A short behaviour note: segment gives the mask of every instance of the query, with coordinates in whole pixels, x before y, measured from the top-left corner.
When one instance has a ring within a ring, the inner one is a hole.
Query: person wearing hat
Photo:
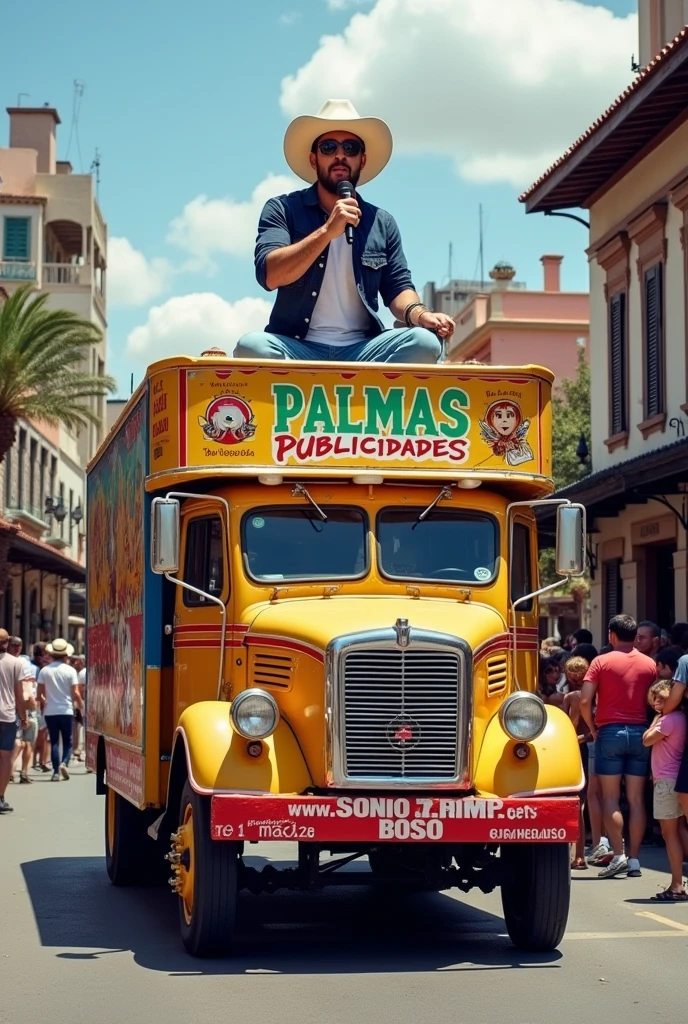
[[[349,100],[328,100],[316,116],[298,116],[288,127],[283,145],[287,164],[311,187],[268,200],[261,214],[255,253],[256,277],[263,288],[278,293],[266,331],[250,333],[239,339],[233,355],[244,358],[309,359],[366,362],[437,363],[444,340],[451,336],[455,325],[451,317],[428,309],[415,291],[394,218],[387,212],[363,200],[357,191],[348,198],[338,195],[338,185],[349,181],[354,189],[372,180],[383,170],[391,157],[393,145],[389,126],[377,117],[360,117]],[[379,316],[379,296],[404,328],[387,330]]]
[[[79,692],[77,671],[67,661],[74,655],[74,647],[62,638],[58,638],[46,645],[46,652],[52,657],[53,661],[41,669],[38,675],[38,696],[41,703],[45,700],[44,715],[50,739],[53,773],[51,781],[68,780],[69,774],[68,768],[72,753],[73,728],[75,707],[81,710],[82,700]],[[60,760],[60,738],[62,742],[62,757]]]

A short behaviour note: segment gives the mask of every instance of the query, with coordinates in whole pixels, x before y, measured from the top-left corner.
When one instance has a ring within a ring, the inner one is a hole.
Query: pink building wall
[[[476,361],[496,365],[513,365],[536,364],[550,369],[557,380],[570,379],[575,376],[581,342],[589,359],[589,294],[560,291],[561,256],[546,255],[542,257],[543,271],[543,290],[508,291],[509,269],[505,280],[503,267],[500,276],[492,272],[496,285],[493,291],[475,296],[455,317],[456,328],[447,353],[448,362]]]

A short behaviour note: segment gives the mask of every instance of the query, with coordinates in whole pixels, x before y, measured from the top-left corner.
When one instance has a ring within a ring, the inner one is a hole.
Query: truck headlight
[[[543,731],[546,725],[547,717],[545,706],[539,697],[532,694],[522,693],[516,693],[507,699],[500,708],[499,714],[501,725],[510,737],[516,740],[528,742],[537,738]]]
[[[248,689],[240,693],[233,701],[230,710],[230,721],[233,728],[238,734],[247,739],[263,739],[271,735],[275,730],[279,721],[279,709],[273,697],[267,692],[257,689]]]

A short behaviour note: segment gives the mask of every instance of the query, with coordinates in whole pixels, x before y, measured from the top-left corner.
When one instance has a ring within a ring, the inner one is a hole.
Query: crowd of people
[[[586,870],[590,864],[598,867],[600,878],[641,877],[640,847],[647,834],[648,806],[659,825],[666,849],[671,875],[670,885],[651,898],[661,902],[688,902],[683,876],[683,860],[688,858],[688,766],[686,685],[688,681],[688,623],[678,622],[668,632],[649,620],[637,623],[631,616],[622,614],[610,619],[607,644],[598,653],[589,630],[579,628],[560,647],[553,637],[541,643],[539,696],[568,715],[577,731],[585,783],[582,795],[580,836],[572,860],[572,870]],[[585,839],[589,830],[590,845],[587,857]],[[628,814],[626,823],[622,811],[622,799]]]
[[[69,765],[73,756],[78,760],[83,760],[83,711],[85,700],[86,672],[84,656],[76,654],[72,645],[62,638],[56,638],[51,643],[34,643],[30,658],[22,653],[23,644],[21,638],[9,635],[6,630],[0,628],[0,814],[14,810],[7,800],[8,783],[31,784],[31,772],[51,773],[51,781],[69,780]]]

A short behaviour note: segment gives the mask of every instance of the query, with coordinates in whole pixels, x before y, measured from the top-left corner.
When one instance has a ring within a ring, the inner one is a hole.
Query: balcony
[[[49,525],[42,508],[27,505],[20,507],[7,507],[5,511],[5,515],[8,520],[17,524],[33,533],[43,533],[47,530]]]
[[[57,286],[62,285],[71,286],[90,285],[90,267],[86,265],[81,265],[74,263],[43,263],[43,275],[42,282],[44,286]]]
[[[0,280],[21,282],[22,281],[36,281],[36,263],[27,261],[4,260],[0,262]]]

